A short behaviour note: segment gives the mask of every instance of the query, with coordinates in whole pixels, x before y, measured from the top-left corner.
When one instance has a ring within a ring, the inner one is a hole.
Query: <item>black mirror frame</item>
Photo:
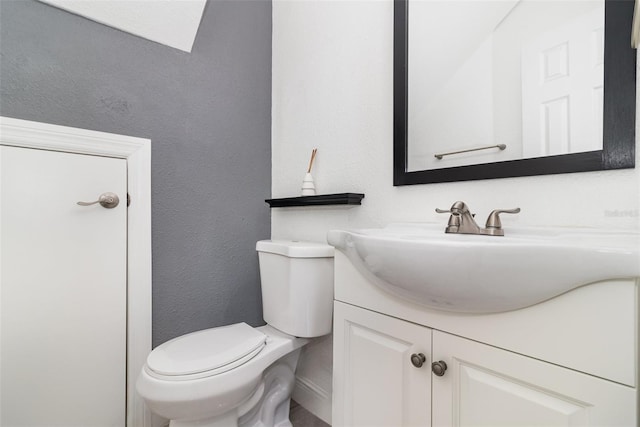
[[[630,43],[634,4],[634,0],[605,0],[605,53],[604,88],[603,150],[545,157],[533,158],[421,171],[407,171],[407,104],[408,24],[408,0],[394,0],[394,170],[394,186],[500,178],[634,168],[635,164],[636,67],[636,53]]]

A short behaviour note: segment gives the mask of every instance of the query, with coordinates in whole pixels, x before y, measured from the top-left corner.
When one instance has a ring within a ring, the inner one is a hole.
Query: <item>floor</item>
[[[290,420],[293,426],[294,427],[331,427],[331,426],[312,414],[296,402],[291,399],[290,408]],[[152,425],[167,427],[169,422],[166,420],[162,420],[157,416],[152,414],[153,419]]]
[[[320,419],[292,400],[290,408],[290,420],[293,426],[294,427],[329,427],[331,426]]]

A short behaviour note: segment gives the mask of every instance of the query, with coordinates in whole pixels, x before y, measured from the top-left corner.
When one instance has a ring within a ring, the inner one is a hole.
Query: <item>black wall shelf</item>
[[[361,201],[365,194],[355,193],[340,193],[338,194],[317,195],[311,196],[305,196],[285,198],[271,199],[264,200],[269,204],[271,208],[288,207],[315,206],[338,205],[361,205]]]

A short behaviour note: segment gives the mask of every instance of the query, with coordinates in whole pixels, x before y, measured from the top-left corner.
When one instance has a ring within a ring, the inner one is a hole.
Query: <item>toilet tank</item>
[[[331,333],[332,322],[334,271],[334,247],[318,243],[291,241],[274,241],[266,240],[257,242],[256,249],[259,255],[264,320],[270,325],[283,332],[298,337],[316,337]]]

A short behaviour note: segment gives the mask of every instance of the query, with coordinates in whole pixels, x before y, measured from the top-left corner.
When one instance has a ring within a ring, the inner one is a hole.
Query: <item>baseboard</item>
[[[296,377],[296,382],[292,396],[293,401],[294,400],[304,408],[331,426],[332,400],[331,393],[325,390],[312,381],[307,378],[301,377]]]
[[[150,423],[151,427],[169,427],[169,423],[170,421],[158,415],[152,413],[150,419],[151,417],[151,419]]]

